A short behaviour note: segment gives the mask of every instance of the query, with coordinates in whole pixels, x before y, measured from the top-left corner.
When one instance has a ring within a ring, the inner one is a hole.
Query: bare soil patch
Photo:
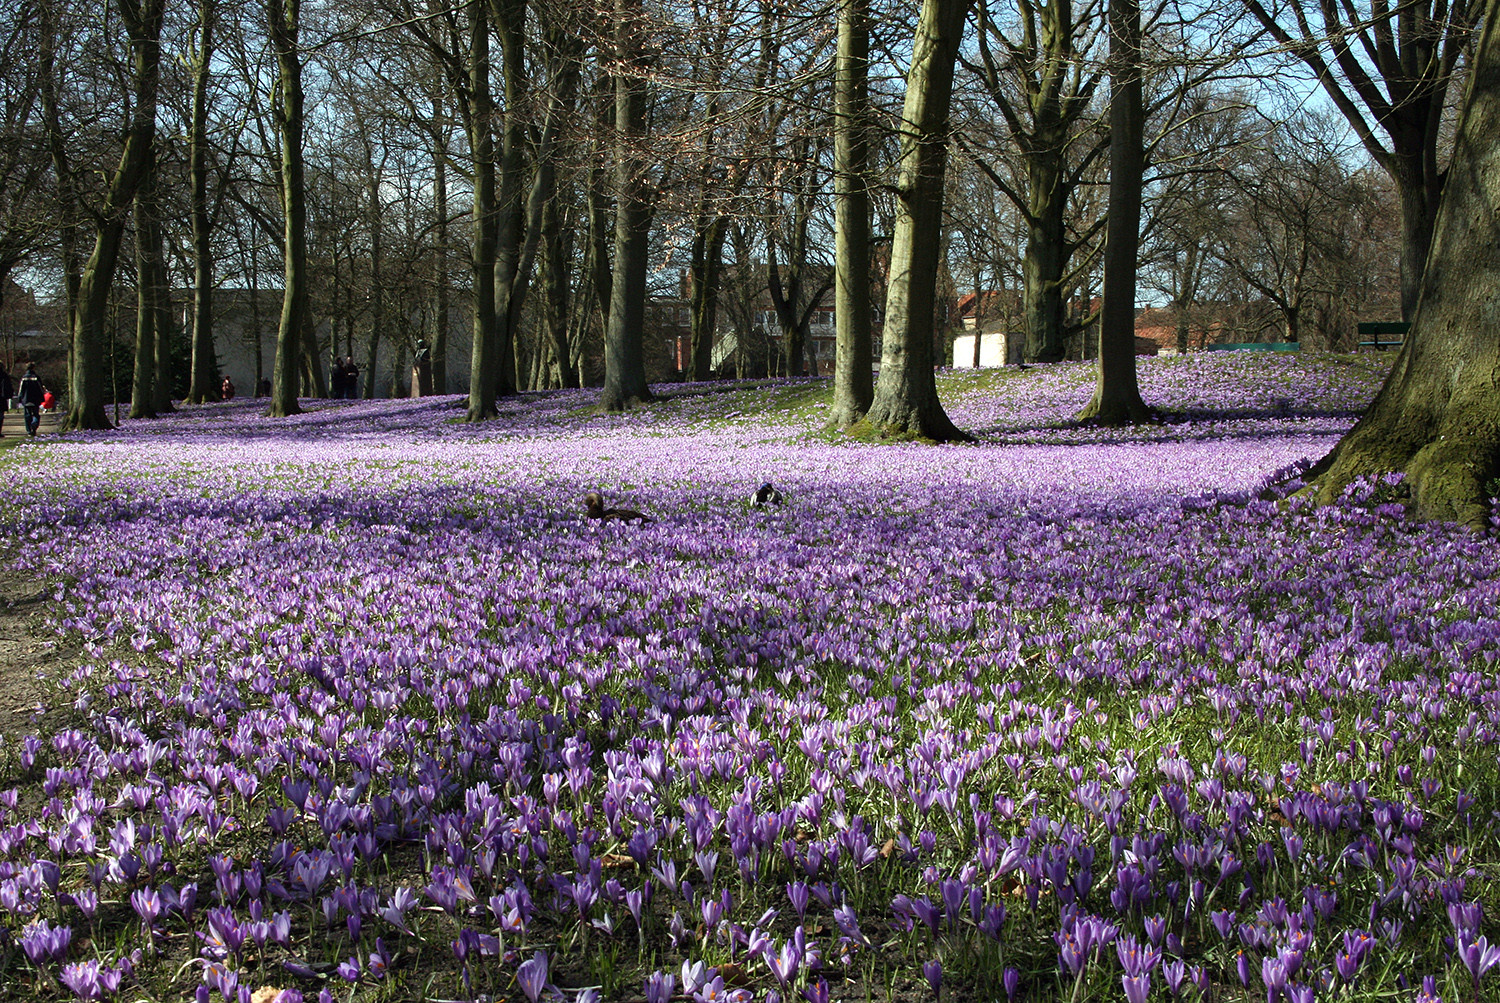
[[[50,689],[38,674],[55,665],[59,656],[55,639],[44,625],[44,615],[52,597],[52,587],[35,580],[0,574],[0,735],[8,742],[35,731]]]

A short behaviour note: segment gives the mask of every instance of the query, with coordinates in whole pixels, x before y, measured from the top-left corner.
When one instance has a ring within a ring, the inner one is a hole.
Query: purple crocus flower
[[[549,972],[549,960],[546,952],[538,951],[532,958],[522,963],[517,970],[517,982],[530,1003],[536,1003],[547,983]]]
[[[803,997],[810,1003],[829,1003],[831,990],[827,980],[819,976],[817,980],[802,990]]]
[[[935,959],[923,963],[922,968],[923,975],[933,992],[935,998],[941,998],[942,975],[942,966],[940,960]]]
[[[44,918],[24,927],[20,940],[23,951],[33,964],[40,965],[44,959],[59,959],[65,956],[72,939],[72,928],[64,925],[53,927]]]
[[[675,991],[675,975],[657,970],[645,979],[644,990],[647,1003],[668,1003]]]
[[[1459,956],[1477,984],[1482,977],[1500,961],[1500,945],[1491,946],[1485,936],[1481,935],[1473,940],[1461,936],[1457,942]]]

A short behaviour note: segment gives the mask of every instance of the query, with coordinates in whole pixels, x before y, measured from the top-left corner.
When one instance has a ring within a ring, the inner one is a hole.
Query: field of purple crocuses
[[[1407,519],[1397,478],[1357,485],[1329,509],[1296,498],[1296,472],[1329,449],[1379,387],[1385,358],[1228,354],[1142,361],[1142,392],[1166,420],[1128,432],[1071,427],[1093,377],[1086,365],[941,375],[944,402],[976,446],[843,444],[820,432],[830,388],[818,380],[660,387],[660,400],[624,416],[597,413],[595,390],[522,395],[482,426],[461,423],[461,399],[308,403],[304,416],[272,421],[255,400],[183,408],[171,417],[14,448],[0,462],[40,486],[0,501],[12,573],[55,585],[39,664],[51,698],[0,744],[0,998],[49,1000],[305,1000],[956,1001],[1471,1000],[1500,998],[1500,546],[1493,537]],[[580,498],[590,489],[655,518],[645,526],[586,520]],[[748,496],[765,480],[784,491],[785,504],[755,509]]]

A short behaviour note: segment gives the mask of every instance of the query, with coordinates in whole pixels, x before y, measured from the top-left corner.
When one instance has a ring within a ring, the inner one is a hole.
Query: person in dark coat
[[[14,384],[4,363],[0,361],[0,424],[3,424],[4,417],[9,408],[11,399],[15,394]]]
[[[332,399],[343,400],[346,396],[346,382],[344,358],[336,356],[333,361],[330,374],[330,391]]]
[[[24,409],[26,431],[29,436],[35,436],[39,427],[42,402],[46,391],[33,365],[28,365],[17,387],[17,395]]]

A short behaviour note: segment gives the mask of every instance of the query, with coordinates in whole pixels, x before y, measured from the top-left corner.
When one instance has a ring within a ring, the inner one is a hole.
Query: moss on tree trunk
[[[1415,511],[1421,517],[1462,523],[1479,530],[1489,525],[1488,485],[1500,471],[1500,4],[1491,4],[1487,13],[1458,130],[1458,136],[1413,324],[1393,371],[1363,419],[1311,473],[1317,498],[1332,502],[1357,477],[1404,471]]]

